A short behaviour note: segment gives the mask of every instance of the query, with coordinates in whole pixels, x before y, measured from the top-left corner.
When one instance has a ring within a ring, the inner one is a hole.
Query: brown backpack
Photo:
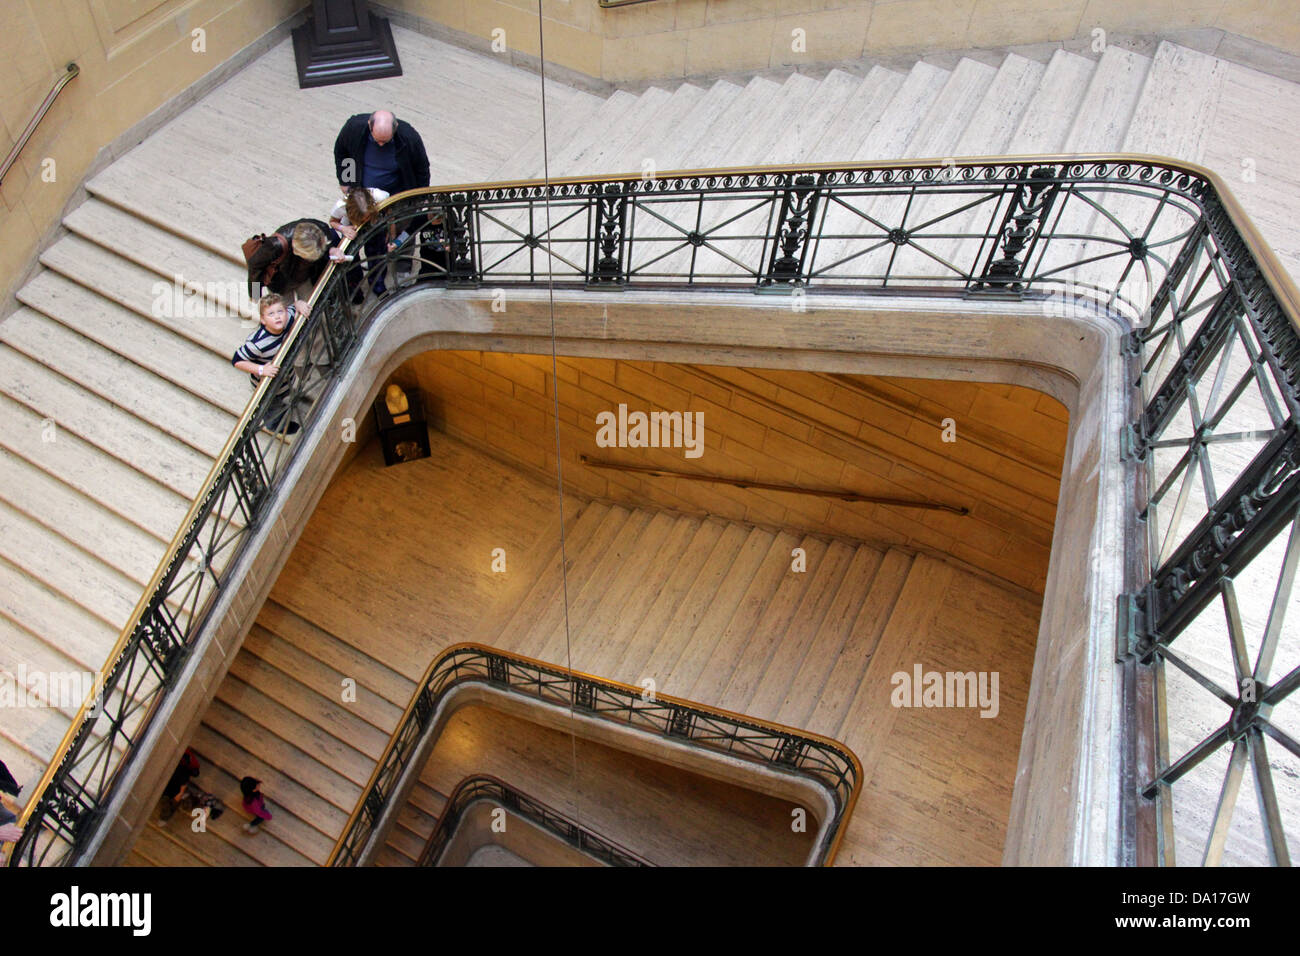
[[[269,285],[279,268],[284,263],[290,251],[290,243],[278,233],[273,233],[269,236],[260,233],[248,239],[242,244],[241,249],[250,272],[249,278],[250,284],[256,280],[253,273],[255,258],[264,258],[267,245],[278,250],[273,259],[262,269],[260,277],[256,278],[263,286]]]

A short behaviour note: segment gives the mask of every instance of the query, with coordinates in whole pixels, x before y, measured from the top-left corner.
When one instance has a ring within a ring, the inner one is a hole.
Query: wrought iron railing
[[[84,846],[162,696],[174,681],[235,556],[260,522],[295,447],[266,442],[258,432],[288,400],[309,429],[321,394],[346,365],[365,320],[380,303],[414,284],[468,287],[546,284],[577,290],[668,289],[784,292],[796,313],[809,292],[944,296],[974,300],[1038,301],[1047,315],[1081,311],[1112,316],[1132,331],[1125,341],[1146,406],[1126,437],[1138,484],[1144,572],[1124,599],[1119,657],[1156,678],[1155,710],[1143,723],[1161,731],[1161,750],[1138,789],[1160,816],[1160,860],[1174,859],[1175,786],[1197,795],[1184,779],[1228,761],[1206,860],[1222,855],[1229,814],[1247,761],[1252,765],[1271,859],[1288,859],[1266,736],[1287,759],[1300,757],[1292,691],[1299,680],[1283,624],[1300,547],[1294,523],[1300,503],[1300,439],[1297,435],[1300,294],[1220,179],[1200,167],[1149,157],[1029,157],[723,170],[432,188],[391,197],[349,248],[373,250],[364,265],[331,267],[315,291],[313,314],[287,345],[292,395],[259,387],[109,659],[104,708],[80,713],[27,812],[28,831],[14,858],[26,862],[67,862]],[[1273,597],[1266,620],[1255,621],[1236,598],[1242,576],[1260,570]],[[1228,708],[1223,720],[1207,722],[1205,708],[1172,706],[1192,692]],[[394,252],[383,249],[389,223],[406,235]],[[1207,662],[1215,641],[1229,659],[1223,667]],[[367,287],[386,277],[378,299]],[[1291,668],[1270,682],[1275,663]]]
[[[861,782],[861,766],[849,748],[827,738],[664,695],[649,695],[644,689],[588,675],[496,649],[473,644],[459,644],[443,652],[428,669],[389,742],[331,854],[328,866],[357,865],[405,772],[430,729],[442,697],[466,681],[482,683],[677,742],[799,776],[824,790],[833,809],[810,856],[810,865],[830,865],[842,835],[842,825],[853,809]]]
[[[493,776],[484,774],[465,778],[458,784],[449,797],[416,864],[421,867],[438,866],[465,813],[474,803],[482,801],[503,809],[536,825],[592,859],[613,867],[645,867],[653,864],[629,850],[574,822],[559,812]]]

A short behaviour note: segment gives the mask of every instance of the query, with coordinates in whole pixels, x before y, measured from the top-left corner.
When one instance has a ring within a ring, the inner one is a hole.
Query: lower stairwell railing
[[[331,854],[327,866],[353,866],[361,860],[404,775],[432,727],[440,702],[452,689],[470,682],[491,686],[631,729],[797,776],[817,785],[827,796],[833,810],[810,857],[810,865],[829,865],[838,847],[844,825],[857,799],[863,771],[855,755],[845,746],[825,737],[663,695],[648,695],[644,689],[565,669],[526,657],[475,644],[459,644],[443,652],[428,669],[389,742]]]
[[[1005,158],[721,170],[432,188],[391,197],[349,247],[378,246],[392,224],[405,235],[397,249],[352,266],[330,266],[312,296],[312,313],[289,336],[279,378],[259,386],[105,664],[102,698],[87,699],[24,811],[25,831],[10,864],[79,863],[162,701],[172,688],[251,534],[270,517],[271,502],[315,422],[322,397],[346,370],[370,315],[411,286],[458,288],[530,286],[614,292],[629,289],[785,293],[796,313],[808,293],[946,297],[995,309],[1032,301],[1045,316],[1106,315],[1126,330],[1125,353],[1141,402],[1125,435],[1127,465],[1137,488],[1140,541],[1127,544],[1144,570],[1120,600],[1123,622],[1116,655],[1131,693],[1128,751],[1154,729],[1154,753],[1132,756],[1134,813],[1154,815],[1156,825],[1132,830],[1151,852],[1131,861],[1174,862],[1173,788],[1212,756],[1232,751],[1203,859],[1221,860],[1239,785],[1251,764],[1270,859],[1288,862],[1283,816],[1265,740],[1300,760],[1295,723],[1283,728],[1300,671],[1292,662],[1297,641],[1282,626],[1300,553],[1300,293],[1220,178],[1204,168],[1154,157],[1087,156]],[[1267,576],[1271,601],[1265,622],[1239,614],[1235,582],[1248,572]],[[1170,720],[1172,702],[1192,694],[1223,710],[1210,727]],[[296,418],[305,428],[291,445],[267,435]],[[1217,670],[1204,660],[1211,644],[1229,661]],[[391,280],[377,299],[367,288],[385,272]],[[1293,668],[1273,680],[1277,661]]]
[[[629,850],[574,822],[550,807],[491,775],[478,775],[461,780],[450,795],[415,865],[422,867],[434,867],[439,865],[467,811],[476,803],[482,802],[503,809],[533,824],[594,860],[615,867],[645,867],[653,864]]]

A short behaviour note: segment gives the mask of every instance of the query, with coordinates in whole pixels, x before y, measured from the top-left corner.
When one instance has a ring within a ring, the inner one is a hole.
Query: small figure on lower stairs
[[[250,776],[241,779],[240,787],[243,798],[243,808],[253,816],[252,820],[243,826],[244,831],[251,834],[259,832],[261,825],[264,821],[272,819],[272,815],[266,807],[264,798],[260,791],[260,781]]]
[[[161,821],[166,822],[180,809],[191,814],[196,808],[206,811],[207,817],[214,820],[219,818],[225,810],[224,803],[217,797],[199,787],[193,780],[200,772],[201,767],[198,757],[191,748],[187,748],[163,793],[163,805],[160,815]]]

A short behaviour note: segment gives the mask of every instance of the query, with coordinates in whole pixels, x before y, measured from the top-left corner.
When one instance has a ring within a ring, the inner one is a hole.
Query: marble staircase
[[[548,155],[543,163],[540,79],[493,58],[399,29],[406,76],[314,91],[297,89],[288,40],[270,51],[85,184],[87,199],[64,219],[65,232],[41,255],[42,270],[17,293],[20,305],[0,326],[0,671],[98,670],[249,396],[247,378],[229,366],[228,356],[252,327],[249,303],[241,301],[240,241],[302,215],[324,216],[336,197],[331,160],[332,138],[347,115],[386,106],[424,133],[436,184],[553,176],[759,164],[1053,152],[1142,151],[1204,163],[1230,177],[1244,205],[1293,275],[1300,274],[1300,190],[1294,165],[1300,86],[1164,42],[1150,58],[1112,47],[1096,60],[1061,51],[1044,64],[1010,54],[996,67],[968,58],[949,70],[921,61],[904,74],[863,62],[861,72],[796,73],[596,95],[547,81]],[[35,783],[53,755],[75,707],[8,710],[0,722],[0,755],[21,783]],[[607,646],[592,663],[618,677],[618,649]],[[692,660],[693,683],[707,678],[706,660]],[[1242,180],[1243,160],[1251,160],[1258,177]]]

